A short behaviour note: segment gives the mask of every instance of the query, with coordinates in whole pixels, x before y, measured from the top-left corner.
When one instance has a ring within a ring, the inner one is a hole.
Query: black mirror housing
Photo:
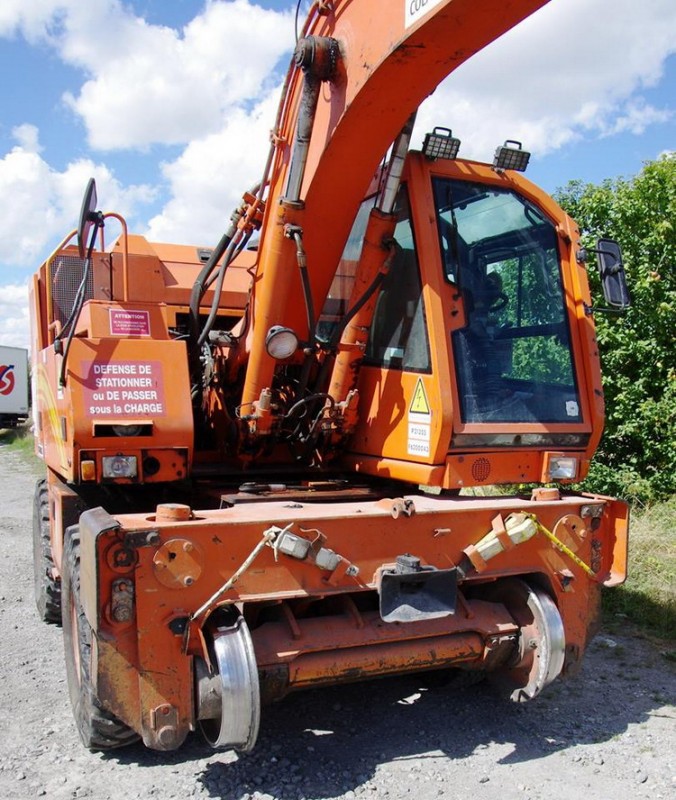
[[[619,244],[611,239],[602,238],[598,240],[596,251],[598,258],[598,267],[605,300],[608,305],[619,310],[624,310],[630,307],[631,303],[621,251]]]
[[[92,226],[97,220],[96,210],[97,200],[96,184],[93,177],[89,179],[84,196],[77,228],[77,240],[79,256],[83,260],[85,257],[87,246],[87,241]]]

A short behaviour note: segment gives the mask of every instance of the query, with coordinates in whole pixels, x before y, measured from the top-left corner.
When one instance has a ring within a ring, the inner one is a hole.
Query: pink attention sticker
[[[111,335],[120,336],[130,335],[143,336],[150,336],[150,320],[148,311],[136,310],[110,309],[110,325]]]
[[[163,416],[167,414],[161,362],[156,361],[140,362],[121,361],[104,363],[95,361],[83,363],[83,382],[85,413],[90,417],[139,418]]]

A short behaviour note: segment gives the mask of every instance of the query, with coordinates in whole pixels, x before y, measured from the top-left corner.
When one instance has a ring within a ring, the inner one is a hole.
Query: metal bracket
[[[432,566],[421,566],[419,558],[407,554],[398,557],[396,566],[392,569],[383,569],[380,573],[379,597],[381,618],[386,622],[412,622],[444,617],[454,614],[456,609],[458,574],[457,568],[439,569]]]

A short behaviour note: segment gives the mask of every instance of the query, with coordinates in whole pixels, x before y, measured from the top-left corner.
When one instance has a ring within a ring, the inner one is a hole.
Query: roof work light
[[[529,160],[531,154],[527,151],[523,150],[521,142],[513,140],[506,140],[503,146],[499,146],[496,150],[493,165],[494,169],[501,170],[510,169],[523,172],[526,170]]]
[[[432,133],[426,134],[423,144],[422,152],[429,160],[442,159],[454,160],[457,156],[460,144],[460,140],[453,137],[451,129],[443,127],[435,127]]]

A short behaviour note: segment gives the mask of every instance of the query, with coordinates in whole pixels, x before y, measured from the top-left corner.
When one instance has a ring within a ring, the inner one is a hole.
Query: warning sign
[[[127,335],[134,336],[150,336],[150,316],[148,311],[140,310],[131,310],[113,309],[109,309],[110,317],[110,327],[111,335],[116,336],[123,336]]]
[[[418,379],[409,410],[410,413],[427,415],[430,416],[430,408],[422,379],[418,377]]]
[[[123,361],[106,363],[94,361],[83,363],[83,388],[85,407],[88,416],[133,417],[165,416],[167,412],[161,363],[156,361],[140,362]]]
[[[407,451],[410,456],[426,458],[430,456],[431,430],[431,411],[425,388],[422,379],[418,378],[408,412],[408,426]]]

